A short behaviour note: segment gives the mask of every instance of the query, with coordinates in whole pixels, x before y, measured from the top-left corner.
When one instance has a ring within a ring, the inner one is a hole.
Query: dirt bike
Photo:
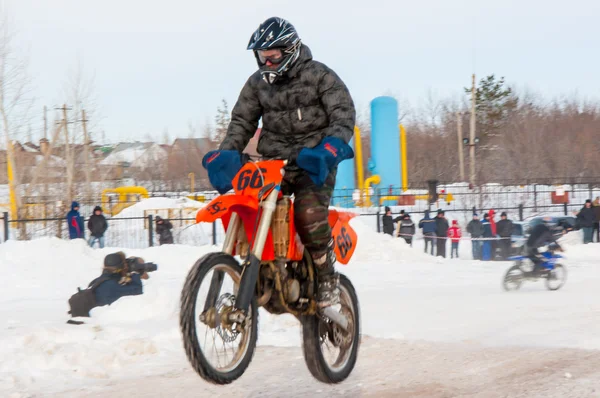
[[[360,324],[359,303],[355,289],[348,278],[340,274],[340,303],[320,310],[317,305],[317,271],[310,256],[301,243],[294,225],[294,210],[291,198],[282,194],[281,185],[287,160],[267,160],[246,163],[232,181],[234,193],[218,196],[197,213],[196,222],[214,222],[221,218],[226,232],[221,252],[210,253],[199,259],[189,271],[181,296],[180,326],[187,358],[197,373],[205,380],[217,384],[229,384],[241,376],[250,364],[256,345],[258,329],[258,308],[262,307],[271,314],[292,314],[299,320],[302,328],[304,358],[310,372],[318,380],[325,383],[339,383],[349,376],[356,364],[360,339]],[[354,214],[329,209],[328,220],[331,227],[337,261],[343,264],[348,263],[356,248],[357,235],[348,223]],[[208,349],[202,339],[212,341],[213,347]],[[216,356],[216,363],[210,362]]]
[[[529,257],[525,256],[513,256],[508,258],[516,263],[507,270],[503,282],[503,288],[507,291],[518,290],[524,281],[536,281],[541,278],[545,279],[546,286],[548,290],[557,290],[561,288],[566,281],[567,274],[566,269],[562,264],[558,263],[563,256],[555,253],[556,249],[551,247],[546,251],[541,253],[543,260],[541,269],[537,270]],[[526,269],[526,264],[530,265]]]

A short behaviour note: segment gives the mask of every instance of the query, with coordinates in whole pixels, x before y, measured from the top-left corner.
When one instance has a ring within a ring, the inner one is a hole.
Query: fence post
[[[566,203],[564,203],[564,215],[567,216],[568,214],[568,204]]]
[[[376,190],[376,202],[377,210],[376,214],[377,220],[377,233],[380,233],[381,231],[380,220],[380,193],[378,187]]]
[[[148,216],[148,222],[149,224],[148,231],[149,247],[153,247],[154,230],[153,229],[153,216],[154,215],[150,214]]]
[[[537,186],[534,182],[533,186],[534,200],[533,208],[534,206],[534,212],[537,212]]]
[[[522,221],[523,221],[524,217],[524,206],[523,204],[519,204],[518,208],[519,212],[519,220]]]
[[[215,220],[212,224],[212,243],[215,247],[217,244],[217,233],[216,222]]]
[[[593,199],[593,193],[592,184],[590,183],[588,183],[589,199]]]
[[[4,241],[6,242],[9,238],[9,214],[8,212],[4,212],[3,214],[4,226]]]

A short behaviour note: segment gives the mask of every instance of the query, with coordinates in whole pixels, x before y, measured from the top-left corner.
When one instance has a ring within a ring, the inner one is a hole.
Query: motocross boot
[[[317,299],[319,308],[323,308],[340,303],[339,276],[334,267],[336,260],[335,254],[333,248],[333,240],[331,240],[329,244],[326,252],[316,256],[313,259],[317,272],[318,290]]]

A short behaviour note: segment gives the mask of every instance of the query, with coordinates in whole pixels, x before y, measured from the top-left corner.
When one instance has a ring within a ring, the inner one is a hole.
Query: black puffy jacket
[[[592,207],[588,208],[587,207],[583,207],[579,213],[577,217],[580,222],[581,227],[593,227],[593,225],[596,219],[594,210]]]
[[[439,237],[446,237],[448,232],[449,226],[449,224],[446,218],[438,217],[435,218],[436,222],[436,235]]]
[[[97,215],[95,214],[89,217],[88,224],[88,228],[92,236],[97,237],[102,237],[107,230],[108,226],[106,219],[103,214]]]
[[[272,85],[263,80],[259,71],[255,72],[246,82],[232,111],[231,121],[226,136],[220,146],[221,150],[234,150],[243,151],[256,132],[259,121],[262,116],[262,128],[256,151],[265,158],[277,158],[288,159],[296,155],[302,147],[312,148],[319,144],[324,137],[329,136],[338,137],[348,144],[353,135],[356,115],[354,104],[348,89],[340,78],[324,64],[313,60],[310,50],[306,45],[302,45],[299,58],[291,69],[281,78]]]
[[[408,237],[405,235],[414,235],[416,231],[416,228],[414,223],[410,218],[406,218],[399,222],[401,223],[400,224],[399,233],[400,233],[402,237]]]
[[[497,235],[504,238],[510,237],[512,236],[513,222],[507,219],[505,220],[501,220],[497,222],[496,227]]]
[[[484,228],[482,222],[479,220],[471,220],[467,226],[467,230],[471,235],[472,238],[478,238],[482,236],[484,232]]]

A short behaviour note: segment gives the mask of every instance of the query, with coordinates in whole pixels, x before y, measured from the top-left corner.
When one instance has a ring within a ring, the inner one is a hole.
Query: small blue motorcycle
[[[503,282],[503,286],[504,290],[509,291],[518,290],[524,281],[536,281],[541,278],[545,280],[546,286],[548,290],[558,290],[566,283],[567,272],[565,266],[559,263],[560,259],[565,258],[561,255],[556,253],[557,248],[552,246],[545,252],[541,253],[544,258],[541,269],[536,270],[532,261],[526,256],[515,256],[507,258],[515,263],[506,273]]]

